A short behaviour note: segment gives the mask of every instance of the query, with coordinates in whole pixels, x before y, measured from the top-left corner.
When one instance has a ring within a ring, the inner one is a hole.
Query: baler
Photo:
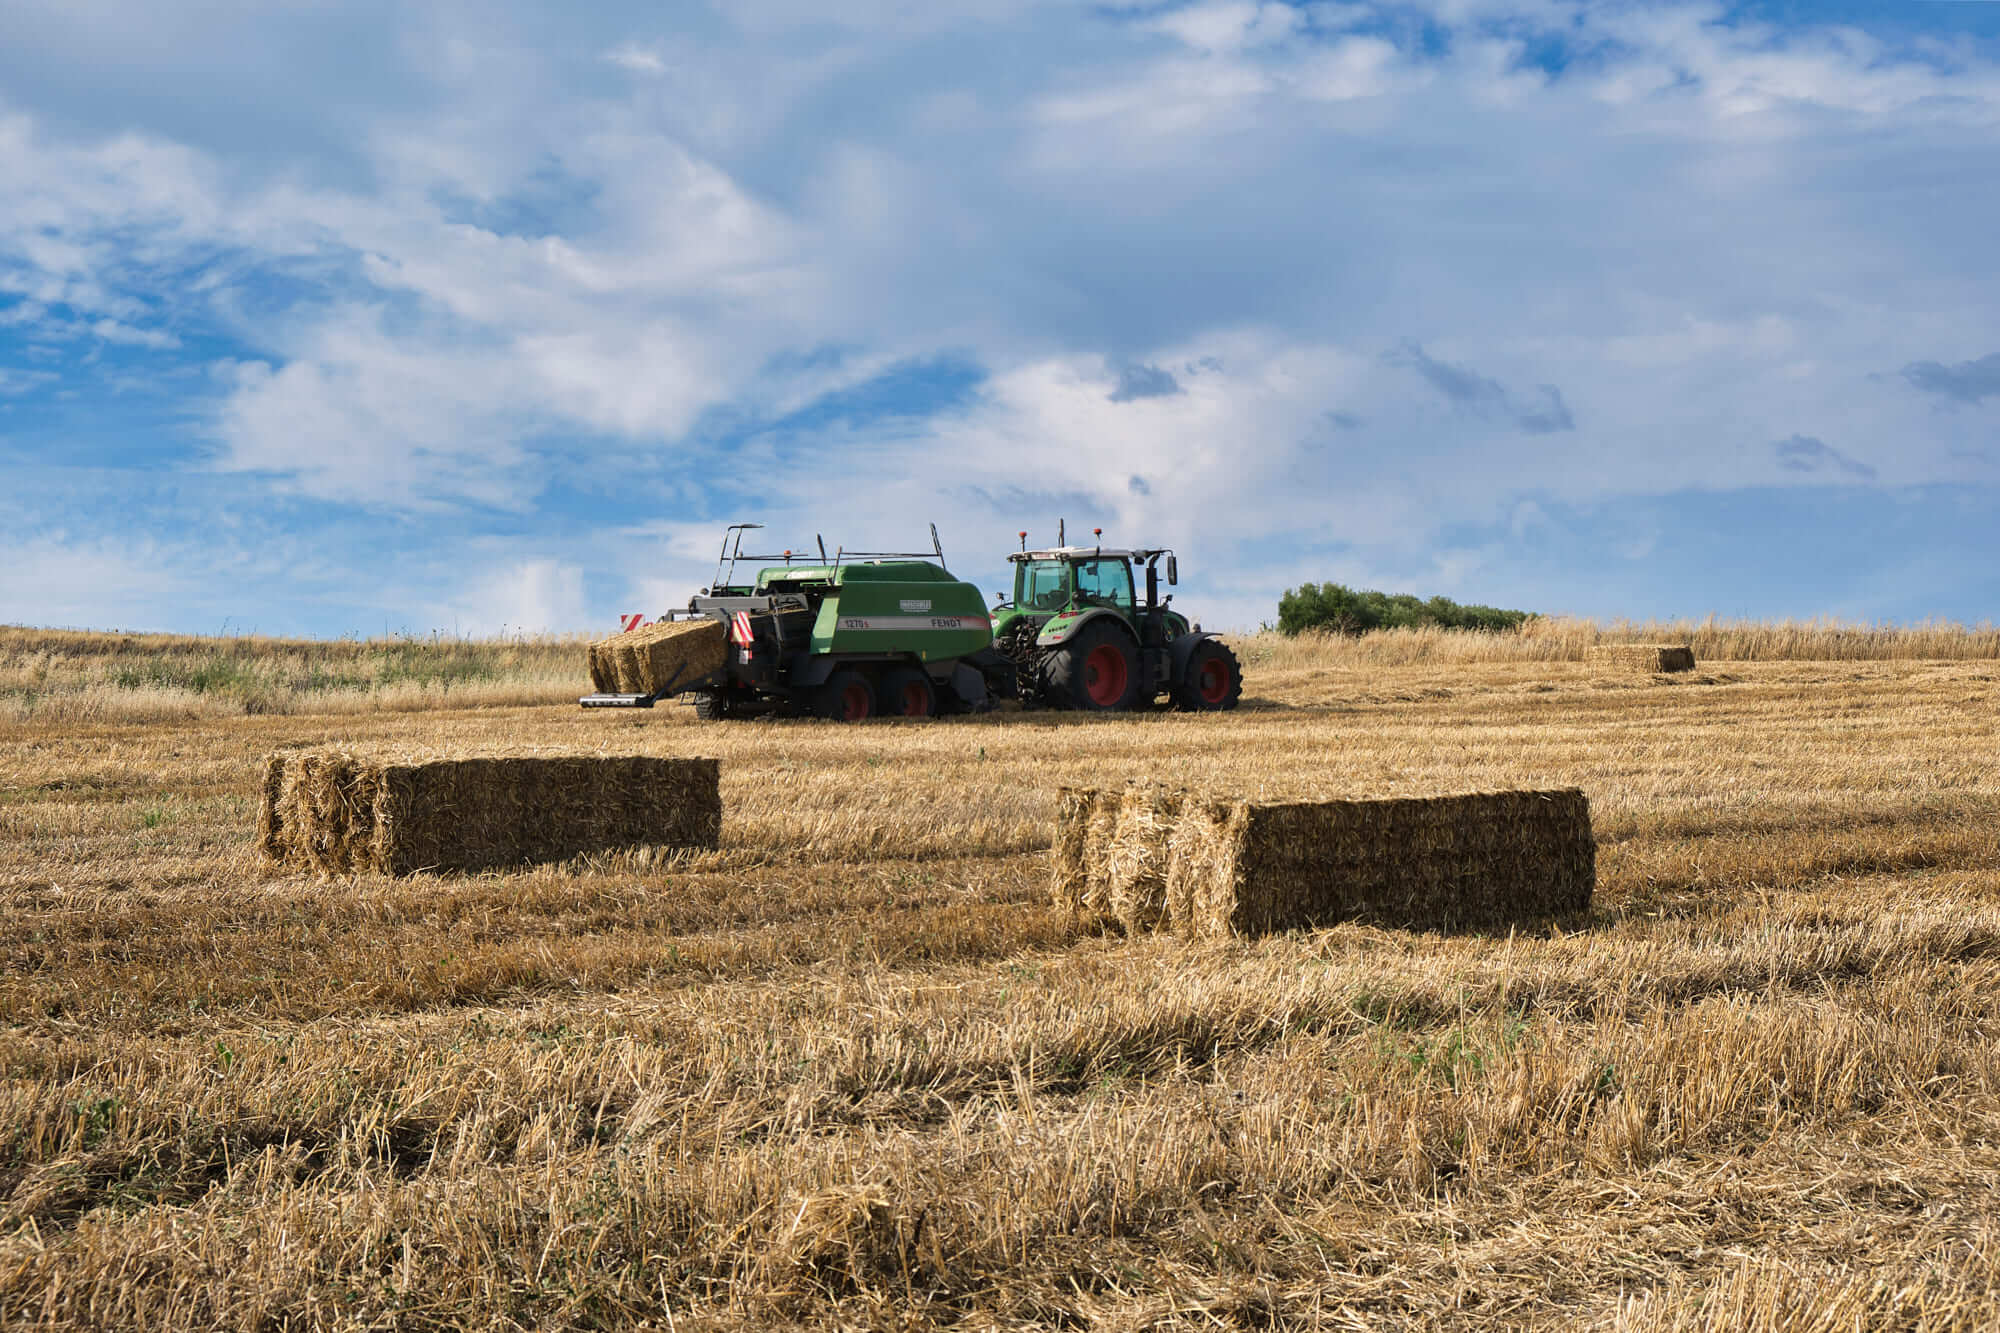
[[[948,573],[934,525],[929,553],[837,551],[829,558],[821,541],[815,556],[748,554],[741,550],[745,534],[761,525],[745,524],[728,528],[714,583],[667,618],[674,622],[709,620],[727,640],[722,667],[697,676],[654,680],[646,693],[599,692],[580,699],[584,707],[647,707],[669,694],[691,694],[699,717],[712,718],[766,714],[803,714],[852,721],[878,715],[916,717],[987,709],[994,698],[1016,695],[1016,665],[993,648],[992,622],[979,588]],[[745,564],[762,564],[753,577],[740,581],[737,571]]]

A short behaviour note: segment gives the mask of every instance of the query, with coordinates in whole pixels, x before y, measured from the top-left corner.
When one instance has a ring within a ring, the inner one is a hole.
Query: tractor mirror
[[[1167,580],[1170,586],[1177,586],[1177,558],[1170,553],[1167,560]]]

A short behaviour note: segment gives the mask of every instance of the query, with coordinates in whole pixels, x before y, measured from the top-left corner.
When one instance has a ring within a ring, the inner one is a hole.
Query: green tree
[[[1439,595],[1426,600],[1408,593],[1388,594],[1374,590],[1355,590],[1339,584],[1307,583],[1286,591],[1280,598],[1277,628],[1287,635],[1316,631],[1357,635],[1374,629],[1433,627],[1491,632],[1512,629],[1533,617],[1534,613],[1479,605],[1462,605]]]

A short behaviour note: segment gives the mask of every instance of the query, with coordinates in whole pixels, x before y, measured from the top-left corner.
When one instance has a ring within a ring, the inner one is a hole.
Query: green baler
[[[995,696],[1012,697],[1016,689],[1016,666],[992,647],[992,622],[979,589],[945,570],[934,527],[930,553],[827,552],[820,542],[816,559],[743,553],[743,536],[759,525],[738,525],[728,529],[715,582],[671,618],[719,621],[729,640],[724,667],[704,677],[672,683],[671,692],[692,694],[698,713],[706,718],[768,714],[807,714],[844,720],[985,710]],[[582,699],[586,707],[649,706],[658,696],[597,694]],[[739,582],[736,571],[744,564],[762,564],[752,579]]]

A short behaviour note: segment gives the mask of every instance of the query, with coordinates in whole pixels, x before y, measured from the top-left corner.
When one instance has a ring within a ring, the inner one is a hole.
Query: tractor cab
[[[1014,606],[1024,612],[1058,612],[1072,606],[1101,606],[1131,614],[1136,608],[1130,551],[1090,552],[1042,551],[1011,556],[1015,564]]]
[[[1013,596],[999,608],[1004,616],[1044,617],[1094,607],[1109,609],[1130,617],[1162,610],[1172,595],[1163,600],[1159,596],[1159,561],[1165,556],[1168,584],[1178,581],[1174,555],[1163,548],[1130,550],[1095,547],[1060,547],[1040,550],[1024,550],[1008,556],[1014,567]],[[1135,592],[1135,567],[1146,569],[1146,597],[1142,604]]]

